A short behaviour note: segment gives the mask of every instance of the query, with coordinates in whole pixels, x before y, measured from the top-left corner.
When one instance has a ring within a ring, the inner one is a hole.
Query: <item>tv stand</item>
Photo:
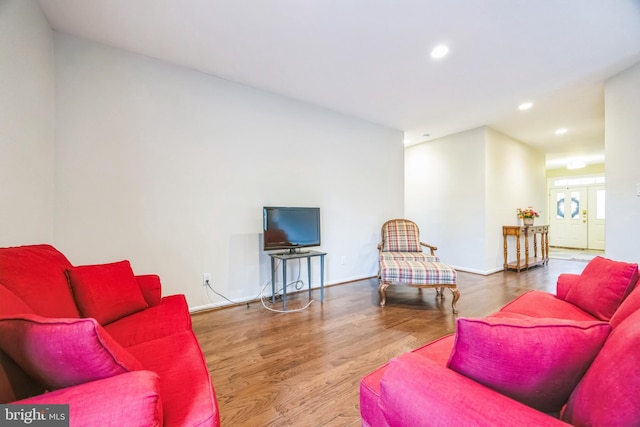
[[[307,258],[308,285],[309,298],[311,298],[311,257],[320,257],[320,279],[321,277],[320,286],[321,295],[320,300],[322,303],[324,299],[324,258],[327,253],[309,250],[310,251],[297,251],[293,248],[288,251],[283,253],[269,253],[271,260],[271,273],[272,295],[272,303],[275,303],[275,283],[276,279],[275,264],[275,260],[278,259],[282,261],[283,304],[283,311],[286,311],[287,283],[287,260]]]
[[[288,249],[287,251],[276,254],[277,255],[281,255],[285,256],[289,255],[306,254],[310,253],[310,251],[308,250],[302,250],[298,248],[290,248],[292,249]]]

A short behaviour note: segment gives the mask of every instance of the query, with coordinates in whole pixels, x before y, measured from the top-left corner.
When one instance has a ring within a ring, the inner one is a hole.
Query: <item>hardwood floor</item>
[[[259,302],[200,313],[193,314],[193,326],[206,358],[219,403],[222,425],[226,427],[298,426],[309,427],[325,426],[330,427],[360,426],[359,407],[359,383],[361,378],[393,357],[454,331],[456,318],[451,311],[451,293],[446,290],[444,302],[435,298],[435,290],[391,287],[387,290],[387,307],[378,307],[377,279],[368,279],[326,288],[324,305],[317,300],[305,311],[284,314],[267,311]],[[550,260],[549,265],[522,272],[501,272],[486,276],[458,272],[458,284],[461,296],[457,304],[460,317],[476,317],[488,315],[528,290],[533,289],[554,292],[557,276],[561,273],[580,273],[586,264],[578,261]],[[289,295],[288,308],[302,307],[308,301],[307,292]],[[313,298],[319,298],[319,291],[313,291]]]

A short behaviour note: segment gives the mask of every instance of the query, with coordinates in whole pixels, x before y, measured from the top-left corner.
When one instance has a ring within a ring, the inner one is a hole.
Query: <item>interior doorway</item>
[[[556,179],[549,188],[548,210],[550,230],[549,237],[549,244],[554,247],[597,250],[605,250],[605,199],[604,176],[599,177],[588,177]]]

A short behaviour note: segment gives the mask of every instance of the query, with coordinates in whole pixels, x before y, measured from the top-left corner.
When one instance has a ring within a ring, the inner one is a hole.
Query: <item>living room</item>
[[[0,174],[2,178],[0,224],[2,247],[51,242],[77,265],[129,259],[136,274],[159,273],[165,294],[185,294],[192,312],[229,304],[202,286],[202,273],[211,272],[213,288],[234,301],[253,300],[269,277],[269,257],[261,250],[262,206],[269,205],[319,206],[322,213],[322,249],[327,252],[326,284],[336,284],[376,276],[380,225],[390,217],[416,217],[424,233],[440,247],[439,255],[461,270],[488,275],[502,265],[500,225],[515,223],[515,208],[530,205],[546,209],[545,154],[481,123],[428,144],[404,148],[404,131],[319,106],[80,37],[54,30],[41,8],[48,1],[4,1],[0,5],[0,62],[3,68],[0,95]],[[640,58],[637,54],[603,81],[604,103],[607,205],[607,257],[637,263],[635,243],[640,237],[637,185],[640,175],[636,162],[640,149],[635,140],[640,126],[635,118],[640,111]],[[411,153],[433,149],[442,149],[450,175],[443,175],[444,168],[428,178],[436,181],[427,186],[407,174],[413,170]],[[424,212],[427,194],[436,210]],[[457,139],[456,144],[443,148],[446,139]],[[347,88],[336,87],[348,97]]]
[[[465,132],[442,154],[452,174],[434,174],[428,178],[457,197],[437,200],[426,222],[415,187],[421,187],[419,180],[404,176],[417,169],[405,155],[403,132],[150,58],[52,30],[37,3],[20,6],[5,4],[6,75],[3,102],[7,124],[3,154],[6,186],[4,224],[29,223],[29,227],[4,226],[2,239],[5,245],[52,242],[79,265],[112,258],[131,258],[135,271],[160,273],[171,292],[185,293],[192,309],[226,304],[220,297],[212,302],[202,286],[202,273],[211,272],[214,288],[232,300],[253,299],[268,278],[268,256],[260,250],[263,205],[316,206],[322,208],[322,247],[327,253],[327,284],[332,284],[375,275],[379,226],[388,218],[411,216],[432,239],[441,243],[441,252],[455,267],[486,274],[502,266],[500,225],[515,223],[515,208],[530,205],[545,210],[544,154],[503,134],[482,126]],[[638,107],[630,100],[617,98],[632,91],[637,68],[631,68],[605,84],[607,183],[607,253],[614,258],[630,260],[636,255],[630,238],[640,233],[634,221],[636,168],[631,160],[636,147],[624,138],[635,133],[634,123],[622,120]],[[407,152],[435,148],[436,144],[408,147]],[[469,206],[477,213],[469,217],[465,212]],[[439,192],[426,192],[430,198]]]

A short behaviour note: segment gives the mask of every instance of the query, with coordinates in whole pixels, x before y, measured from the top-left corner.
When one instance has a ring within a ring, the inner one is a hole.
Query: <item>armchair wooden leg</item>
[[[378,290],[379,291],[380,299],[380,306],[383,307],[385,306],[386,302],[386,298],[385,291],[389,284],[382,282],[380,282]]]
[[[459,300],[460,296],[460,294],[457,288],[450,288],[453,295],[452,307],[453,313],[457,313],[457,310],[455,306],[456,302]]]

